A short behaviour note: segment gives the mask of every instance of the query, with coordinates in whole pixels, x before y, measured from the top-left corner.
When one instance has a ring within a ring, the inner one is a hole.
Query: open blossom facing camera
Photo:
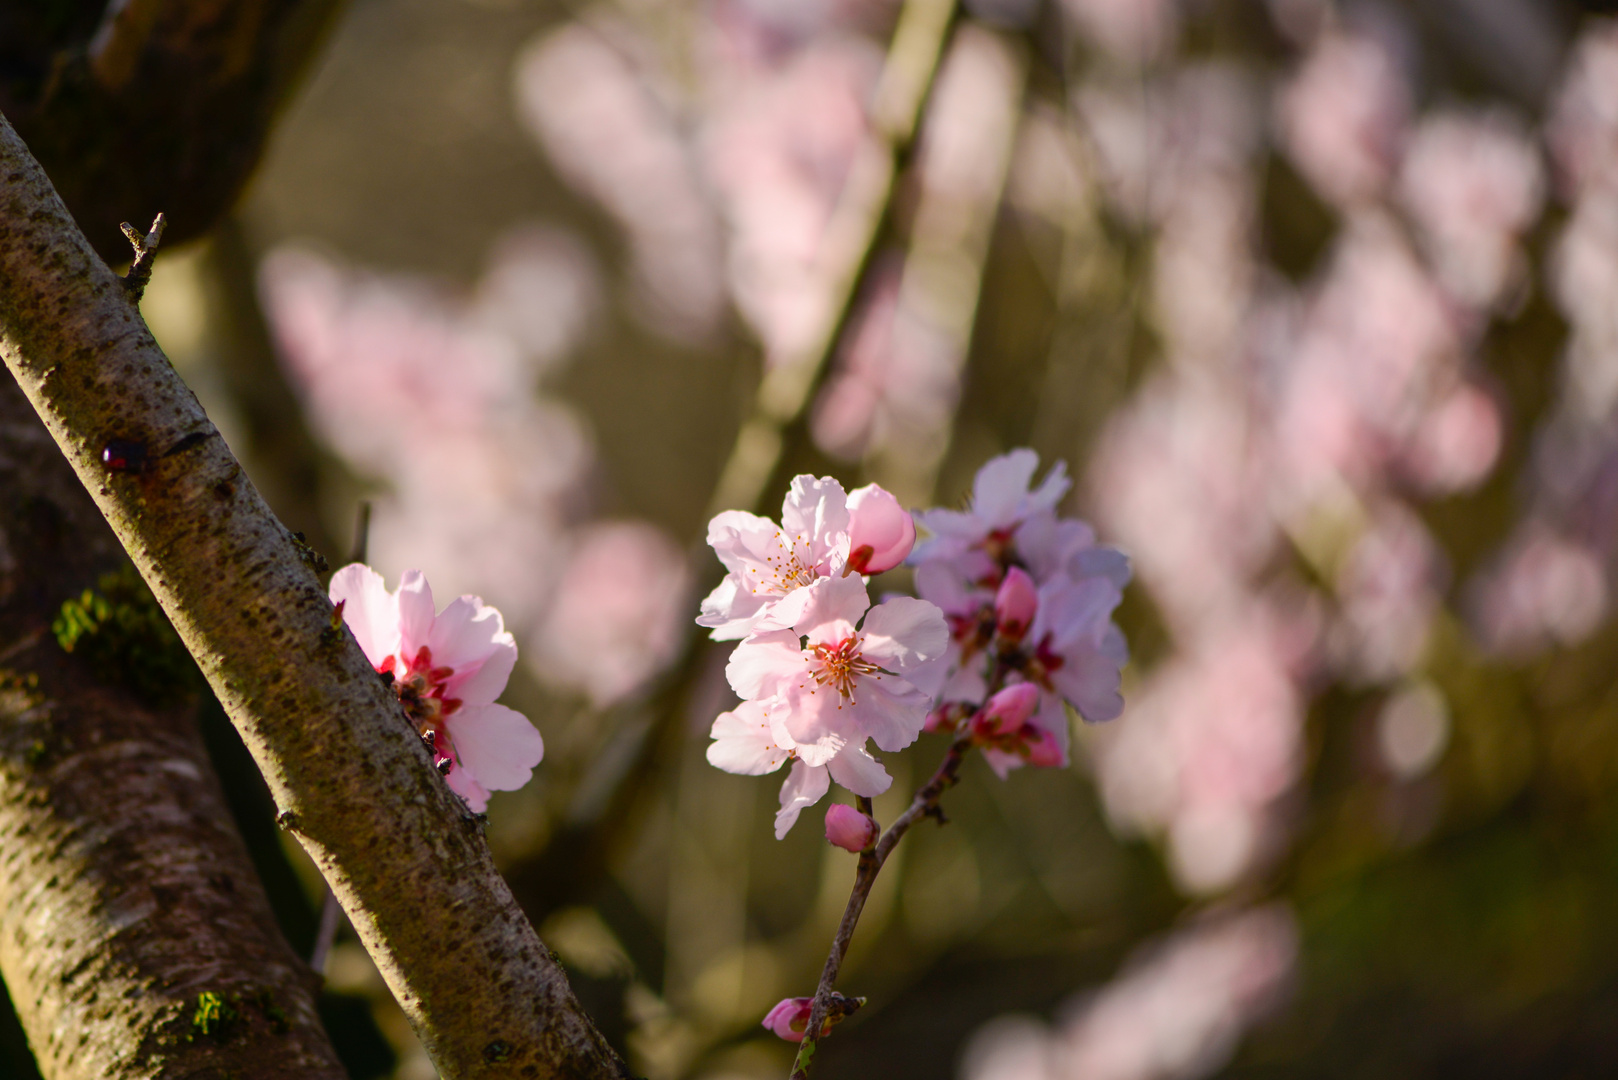
[[[891,494],[872,484],[848,495],[835,479],[796,476],[783,505],[781,524],[741,511],[725,511],[711,520],[707,540],[730,573],[703,602],[698,624],[710,628],[714,640],[738,640],[755,631],[785,629],[797,621],[808,601],[807,587],[817,581],[849,571],[862,574],[877,573],[902,563],[915,540],[915,524]]]
[[[521,788],[543,756],[543,739],[525,716],[496,703],[514,667],[518,653],[512,635],[505,631],[500,613],[475,596],[462,596],[436,614],[431,590],[420,571],[405,571],[397,590],[389,592],[380,574],[357,562],[334,573],[329,591],[332,601],[343,605],[343,617],[369,661],[381,673],[388,676],[405,712],[429,744],[450,787],[464,798],[473,812],[484,812],[491,791]]]

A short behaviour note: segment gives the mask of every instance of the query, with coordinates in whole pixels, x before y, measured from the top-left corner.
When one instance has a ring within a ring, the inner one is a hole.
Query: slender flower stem
[[[955,784],[965,754],[972,746],[970,738],[957,738],[932,777],[915,795],[910,806],[874,844],[860,853],[853,887],[814,996],[808,1025],[791,1073],[791,1080],[806,1080],[826,1018],[835,983],[858,921],[878,874],[900,839],[916,823],[927,815],[942,818],[939,801],[944,791]],[[861,812],[872,815],[871,799],[860,796],[857,801]]]

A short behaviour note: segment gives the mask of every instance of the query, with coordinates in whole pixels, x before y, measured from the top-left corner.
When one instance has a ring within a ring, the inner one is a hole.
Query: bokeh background
[[[144,305],[149,324],[282,517],[340,565],[369,502],[368,558],[389,578],[420,567],[441,599],[473,591],[503,610],[523,655],[506,700],[537,722],[549,749],[533,785],[491,802],[490,844],[601,1027],[651,1080],[784,1077],[791,1050],[757,1025],[776,999],[811,992],[854,870],[809,815],[783,843],[771,837],[775,781],[721,774],[702,759],[709,722],[728,702],[721,649],[695,640],[696,602],[720,570],[699,543],[723,479],[757,450],[745,429],[764,376],[833,331],[837,343],[775,470],[884,483],[911,505],[957,504],[984,459],[1025,444],[1079,478],[1068,507],[1132,555],[1137,572],[1120,616],[1133,648],[1121,719],[1079,734],[1074,768],[995,777],[975,761],[947,800],[949,826],[914,831],[881,877],[841,982],[870,1003],[822,1048],[818,1076],[896,1080],[1190,1080],[1203,1077],[1568,1077],[1618,1074],[1618,635],[1610,616],[1618,485],[1618,29],[1590,5],[1526,0],[971,0],[952,15],[913,142],[904,142],[867,251],[842,252],[837,224],[862,163],[893,134],[876,103],[907,62],[894,27],[951,7],[929,0],[353,0],[286,116],[238,214],[210,240],[163,254]],[[430,1078],[432,1069],[357,942],[345,930],[329,962],[325,1017],[356,1077]],[[209,737],[289,937],[306,950],[322,896],[317,875],[284,837],[228,724],[209,711]],[[889,821],[943,749],[929,736],[887,763],[897,782],[876,808]],[[836,302],[837,268],[859,274],[851,305]]]

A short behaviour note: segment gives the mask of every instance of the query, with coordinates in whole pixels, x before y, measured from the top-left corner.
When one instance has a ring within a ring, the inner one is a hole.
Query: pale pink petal
[[[431,590],[423,574],[416,570],[408,570],[402,575],[398,591],[398,602],[401,652],[406,654],[406,659],[413,658],[420,647],[428,645],[434,619],[434,603]]]
[[[745,701],[733,711],[720,714],[714,722],[710,734],[715,741],[707,748],[707,760],[714,766],[728,772],[743,775],[762,775],[776,770],[791,754],[790,744],[783,746],[771,724],[768,702]]]
[[[1063,652],[1065,663],[1049,676],[1056,689],[1080,714],[1087,722],[1098,723],[1114,719],[1123,712],[1123,701],[1120,691],[1120,670],[1127,661],[1127,645],[1120,631],[1110,626],[1095,647],[1080,646]]]
[[[892,779],[877,760],[860,746],[847,747],[827,764],[830,777],[843,787],[857,795],[873,797],[886,791],[892,783]]]
[[[479,784],[491,790],[514,790],[529,782],[534,767],[543,759],[544,745],[541,734],[525,716],[504,706],[493,704],[479,707],[465,707],[446,718],[445,723],[459,766],[470,771]]]
[[[948,627],[940,608],[924,600],[898,596],[877,606],[866,617],[863,629],[862,656],[886,669],[901,674],[926,694],[936,694],[947,672],[942,662],[950,640]]]
[[[379,669],[383,660],[399,651],[397,598],[387,590],[382,576],[364,564],[354,563],[337,571],[330,580],[329,595],[334,603],[344,602],[343,618],[369,661]]]
[[[1071,487],[1071,482],[1066,475],[1066,463],[1059,460],[1053,464],[1039,487],[1031,492],[1022,510],[1024,515],[1042,511],[1053,510]]]
[[[434,621],[428,640],[435,666],[452,667],[456,673],[446,683],[446,694],[472,706],[491,703],[502,693],[518,658],[515,640],[504,628],[501,614],[474,596],[462,596],[450,604]]]
[[[808,601],[793,627],[797,634],[808,637],[812,644],[835,644],[854,632],[854,627],[869,607],[869,599],[865,584],[859,575],[822,578],[806,589]]]
[[[726,667],[727,679],[737,695],[745,700],[773,697],[781,693],[803,676],[808,666],[797,634],[789,629],[758,634],[743,642],[734,649]]]
[[[792,827],[803,809],[819,801],[829,790],[830,780],[826,767],[810,767],[800,760],[795,760],[787,778],[784,782],[780,794],[780,807],[775,820],[775,835],[778,840],[783,838]]]
[[[835,552],[838,564],[834,569],[840,573],[842,560],[846,557],[846,536],[849,520],[844,489],[834,478],[817,478],[806,474],[795,477],[783,504],[782,517],[782,531],[795,541],[807,544],[814,564],[821,567],[823,572],[831,572],[830,558]]]
[[[973,514],[988,529],[1004,528],[1015,523],[1027,500],[1030,484],[1038,465],[1038,456],[1032,449],[1021,448],[992,459],[980,468],[974,480]]]
[[[898,751],[914,742],[921,732],[934,697],[920,691],[901,678],[894,676],[885,676],[879,681],[873,678],[859,680],[856,716],[859,731],[869,735],[882,750]]]
[[[491,792],[480,783],[467,768],[457,766],[452,768],[446,779],[448,786],[465,800],[469,809],[475,813],[482,813],[486,811]]]

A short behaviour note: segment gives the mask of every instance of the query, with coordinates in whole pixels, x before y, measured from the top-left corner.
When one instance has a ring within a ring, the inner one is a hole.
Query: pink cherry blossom
[[[762,775],[773,772],[789,759],[794,763],[780,793],[780,808],[775,821],[776,838],[784,838],[803,809],[819,801],[828,791],[832,779],[855,794],[870,797],[883,793],[892,783],[884,768],[864,748],[864,738],[855,743],[833,737],[800,749],[783,725],[789,706],[778,699],[744,701],[733,711],[722,713],[714,722],[707,757],[711,765],[728,772],[744,775]]]
[[[1095,723],[1115,719],[1124,708],[1119,690],[1121,669],[1128,659],[1127,642],[1110,617],[1121,600],[1121,592],[1112,581],[1098,577],[1075,582],[1058,578],[1041,588],[1039,609],[1027,639],[1032,655],[1024,672],[1030,680],[1072,705],[1087,722]]]
[[[894,496],[874,483],[850,493],[847,502],[850,517],[848,566],[855,572],[863,574],[877,574],[897,566],[910,554],[916,538],[915,524],[910,514],[904,510]]]
[[[344,619],[367,658],[379,672],[392,677],[392,684],[408,717],[431,743],[435,758],[448,763],[447,781],[475,813],[485,811],[491,790],[515,790],[528,782],[545,749],[540,734],[523,715],[496,703],[515,665],[518,649],[499,612],[474,596],[461,596],[436,615],[431,591],[420,571],[405,571],[397,590],[389,593],[380,574],[357,562],[336,572],[330,583],[330,599],[342,605]]]
[[[793,1042],[801,1042],[807,1029],[812,1007],[812,999],[807,997],[785,998],[771,1009],[761,1024],[782,1039]]]
[[[756,631],[779,630],[795,623],[809,599],[806,587],[821,578],[841,573],[847,563],[849,512],[843,488],[833,478],[795,477],[783,505],[781,525],[745,511],[727,511],[715,516],[709,524],[708,542],[730,573],[703,602],[697,624],[710,628],[714,640],[738,640]]]
[[[743,700],[780,699],[788,706],[783,726],[803,757],[810,757],[809,748],[861,744],[869,736],[884,750],[898,751],[916,740],[945,674],[942,661],[950,637],[941,611],[926,601],[898,596],[871,609],[863,579],[851,576],[820,579],[806,589],[807,599],[792,628],[758,633],[735,648],[726,670],[731,686]]]
[[[918,564],[932,558],[952,557],[994,541],[1003,545],[1022,522],[1040,511],[1052,511],[1071,486],[1063,462],[1056,462],[1037,488],[1030,488],[1038,463],[1038,454],[1024,447],[988,461],[977,473],[970,507],[965,511],[938,509],[918,513],[917,519],[933,536],[917,544],[910,561]]]
[[[864,851],[874,843],[878,835],[876,823],[867,815],[855,808],[844,803],[833,803],[828,809],[825,818],[825,831],[828,842],[853,853]]]

